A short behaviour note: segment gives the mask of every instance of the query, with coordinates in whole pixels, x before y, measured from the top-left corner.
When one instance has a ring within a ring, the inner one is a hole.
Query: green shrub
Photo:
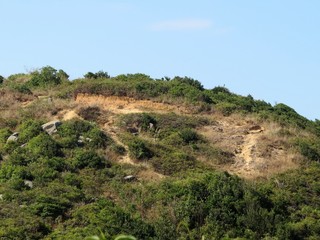
[[[23,73],[19,73],[17,74],[13,74],[8,77],[7,80],[11,82],[23,82],[30,77],[28,76],[30,75]]]
[[[50,233],[51,229],[50,224],[45,223],[43,219],[34,215],[24,208],[14,203],[8,204],[3,204],[0,211],[0,216],[6,215],[6,217],[1,220],[0,225],[0,239],[30,239],[37,240],[44,239],[45,236]]]
[[[8,162],[13,165],[24,166],[28,165],[31,162],[37,159],[38,156],[32,156],[26,147],[23,148],[18,145],[17,145],[13,151],[10,154],[8,158]]]
[[[20,145],[19,142],[15,141],[10,141],[5,144],[4,145],[2,149],[2,152],[6,154],[9,154],[13,152],[20,147],[21,143]]]
[[[58,127],[58,135],[57,140],[63,147],[68,148],[73,148],[77,146],[84,146],[88,148],[105,148],[110,141],[111,144],[111,139],[103,132],[97,127],[89,122],[81,120],[71,120],[65,122]]]
[[[41,133],[41,134],[34,138],[30,140],[26,147],[31,153],[33,156],[53,158],[54,157],[59,156],[62,154],[60,148],[56,142],[47,134],[45,133]]]
[[[0,75],[0,85],[4,82],[5,78],[4,77]]]
[[[67,149],[71,149],[79,146],[80,145],[78,141],[80,139],[76,137],[78,136],[64,136],[66,137],[62,137],[56,138],[57,143],[63,148]]]
[[[126,151],[125,147],[121,145],[115,144],[114,143],[111,147],[111,151],[112,150],[116,153],[120,155],[124,155]]]
[[[239,106],[233,103],[225,102],[221,102],[216,105],[216,109],[221,112],[224,116],[228,116],[235,112],[237,109],[238,107]]]
[[[63,215],[66,210],[71,206],[71,202],[64,198],[50,196],[50,195],[41,194],[41,195],[36,196],[36,203],[32,204],[30,207],[31,211],[36,215],[43,217],[51,217],[55,218],[59,216],[59,215]]]
[[[296,141],[296,145],[299,147],[301,154],[307,158],[308,160],[315,161],[320,161],[320,141],[319,143],[313,142],[309,140],[303,139],[297,139]]]
[[[1,150],[1,146],[5,144],[6,143],[8,138],[12,133],[9,128],[4,128],[0,129],[0,148]]]
[[[198,90],[204,90],[203,85],[197,80],[187,77],[182,78],[182,77],[177,76],[175,77],[170,81],[173,83],[177,82],[179,84],[185,84],[193,87]]]
[[[280,124],[284,125],[289,124],[293,124],[303,129],[307,127],[309,121],[304,117],[303,117],[300,115],[293,109],[285,104],[280,103],[276,105],[275,105],[272,112],[275,120],[279,122]]]
[[[59,173],[56,169],[52,168],[50,168],[48,162],[44,162],[47,160],[45,159],[37,159],[37,161],[34,161],[28,165],[28,169],[29,169],[32,175],[34,184],[37,186],[41,187],[45,186],[48,182],[50,182],[59,177]]]
[[[32,95],[32,92],[26,84],[13,84],[9,87],[12,87],[10,88],[20,93],[25,94]]]
[[[58,78],[62,81],[67,81],[69,79],[69,75],[67,73],[60,69],[57,73],[58,74],[56,74]]]
[[[82,233],[84,236],[93,235],[97,234],[97,228],[103,229],[103,235],[105,235],[107,239],[112,239],[116,236],[120,234],[131,234],[135,236],[139,239],[154,239],[154,231],[152,227],[148,224],[144,222],[141,218],[137,216],[133,216],[110,200],[104,198],[100,198],[95,202],[80,207],[76,209],[72,212],[72,217],[74,224],[73,228],[79,228],[78,232]],[[62,234],[62,239],[65,239],[63,232]]]
[[[3,163],[0,169],[0,182],[4,182],[12,178],[12,177],[16,178],[25,179],[30,179],[31,177],[30,171],[29,173],[26,168],[22,166],[17,166],[10,163],[5,163],[4,165]]]
[[[61,84],[62,80],[64,80],[68,75],[64,72],[61,69],[58,73],[57,70],[50,66],[47,66],[42,68],[38,71],[35,71],[31,73],[31,78],[28,82],[28,85],[34,87],[50,87],[56,85]]]
[[[129,114],[123,115],[120,121],[124,126],[128,128],[131,127],[139,128],[144,131],[155,130],[157,122],[155,118],[152,114],[146,113],[136,113],[132,114]],[[153,126],[153,129],[150,129],[150,124],[154,125]]]
[[[84,75],[85,78],[90,79],[106,78],[106,79],[110,78],[110,76],[107,72],[101,71],[99,71],[95,73],[89,72]]]
[[[185,129],[184,129],[179,132],[179,134],[185,144],[188,144],[198,142],[196,141],[200,140],[200,136],[197,133],[197,132],[189,128]]]
[[[216,86],[218,87],[214,87],[211,91],[212,93],[217,94],[221,93],[230,95],[232,94],[229,89],[223,86]]]
[[[195,163],[196,161],[194,157],[182,152],[178,151],[174,152],[171,152],[152,158],[151,162],[153,166],[157,171],[167,175],[170,175],[193,168],[195,167]]]
[[[97,168],[110,167],[111,165],[110,163],[106,161],[103,157],[99,156],[95,151],[90,150],[86,150],[78,149],[80,150],[76,150],[75,155],[72,159],[73,166],[77,169],[82,169],[86,167],[93,168]]]
[[[21,143],[25,143],[27,142],[38,135],[43,132],[41,125],[41,122],[34,120],[29,119],[20,125],[18,129],[19,135],[18,141]]]
[[[134,158],[134,159],[141,160],[150,158],[153,154],[143,141],[137,138],[134,138],[134,139],[129,142],[128,141],[129,152],[130,156]]]
[[[58,127],[58,134],[62,137],[68,137],[73,136],[77,138],[78,138],[84,133],[86,133],[93,129],[93,125],[86,121],[75,119],[77,120],[71,120],[63,122],[63,124]]]
[[[78,187],[76,188],[81,188],[81,184],[82,182],[81,177],[77,174],[69,172],[65,172],[62,176],[64,183],[68,185]]]
[[[83,135],[85,141],[88,148],[103,148],[107,147],[108,142],[111,142],[111,139],[103,132],[98,128],[96,126],[89,131]]]

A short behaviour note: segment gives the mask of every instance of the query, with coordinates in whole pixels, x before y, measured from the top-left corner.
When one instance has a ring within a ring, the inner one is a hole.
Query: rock
[[[28,188],[33,188],[33,182],[29,180],[24,180],[25,187],[26,186],[30,187]]]
[[[14,132],[11,136],[8,137],[7,142],[12,141],[17,141],[18,139],[19,132],[18,134],[18,132]]]
[[[51,121],[42,125],[42,129],[48,133],[50,135],[51,135],[56,132],[57,132],[57,127],[61,125],[62,123],[58,120],[54,120],[52,121]]]
[[[89,142],[93,141],[92,140],[92,139],[87,137],[86,139],[84,136],[79,136],[78,143]]]
[[[132,181],[136,180],[136,177],[132,175],[127,175],[129,176],[125,176],[123,179],[126,181]]]
[[[264,128],[258,125],[254,125],[250,127],[248,132],[251,133],[259,133],[264,131]]]

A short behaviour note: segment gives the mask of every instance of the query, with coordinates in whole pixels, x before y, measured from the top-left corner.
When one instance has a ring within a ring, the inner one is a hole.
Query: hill
[[[234,94],[224,87],[218,86],[212,89],[205,89],[200,82],[188,77],[153,79],[143,74],[129,74],[110,77],[106,72],[88,73],[81,79],[70,81],[66,72],[47,66],[28,74],[13,74],[0,83],[1,102],[0,131],[0,217],[0,239],[82,239],[102,232],[106,239],[111,239],[120,234],[129,234],[141,239],[314,239],[320,238],[320,214],[319,209],[320,179],[320,122],[306,119],[284,104],[273,105],[252,97]]]

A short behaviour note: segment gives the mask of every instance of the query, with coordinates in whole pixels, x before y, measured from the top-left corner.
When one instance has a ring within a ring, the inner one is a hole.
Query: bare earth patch
[[[218,118],[216,126],[205,126],[199,131],[212,143],[224,150],[234,153],[234,163],[225,165],[220,167],[224,170],[244,178],[250,179],[263,178],[268,177],[275,173],[279,173],[291,169],[298,167],[297,160],[301,156],[286,147],[286,142],[281,140],[281,138],[274,133],[274,129],[268,129],[269,125],[265,127],[255,123],[253,120],[247,120],[231,116],[231,117]]]
[[[126,97],[108,96],[94,95],[82,94],[78,94],[75,101],[78,103],[85,105],[97,105],[109,111],[120,114],[138,113],[145,112],[169,112],[188,113],[189,111],[185,107],[168,104],[159,102],[155,102],[150,100],[139,100],[132,98]]]
[[[221,165],[216,165],[216,168],[220,169],[247,179],[265,178],[270,176],[275,173],[279,173],[291,169],[298,167],[297,161],[301,156],[297,153],[288,149],[284,141],[278,136],[275,133],[276,128],[265,123],[264,126],[247,117],[235,115],[229,117],[225,117],[218,114],[207,115],[207,117],[212,118],[217,124],[202,127],[198,129],[199,133],[205,136],[209,143],[220,148],[225,151],[234,153],[233,163]],[[103,129],[119,144],[127,148],[117,137],[117,128],[114,124],[117,114],[125,114],[147,112],[156,112],[161,113],[174,112],[178,114],[190,114],[190,111],[184,107],[146,100],[137,100],[132,98],[124,97],[91,95],[85,94],[78,94],[75,101],[78,104],[82,106],[98,106],[103,109],[113,113],[113,116],[104,124]],[[118,161],[122,163],[136,164],[127,154]],[[155,177],[157,173],[149,168]]]

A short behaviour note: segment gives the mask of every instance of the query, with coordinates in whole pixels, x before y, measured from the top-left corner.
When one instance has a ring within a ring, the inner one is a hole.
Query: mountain
[[[230,92],[227,88],[219,86],[206,90],[199,81],[188,77],[153,79],[143,74],[129,74],[112,77],[105,72],[87,73],[84,78],[70,81],[66,72],[47,66],[30,73],[12,75],[0,82],[0,214],[0,239],[84,239],[98,234],[101,239],[113,239],[120,234],[132,235],[138,239],[320,239],[320,122],[307,119],[285,104],[272,105],[264,101]]]

